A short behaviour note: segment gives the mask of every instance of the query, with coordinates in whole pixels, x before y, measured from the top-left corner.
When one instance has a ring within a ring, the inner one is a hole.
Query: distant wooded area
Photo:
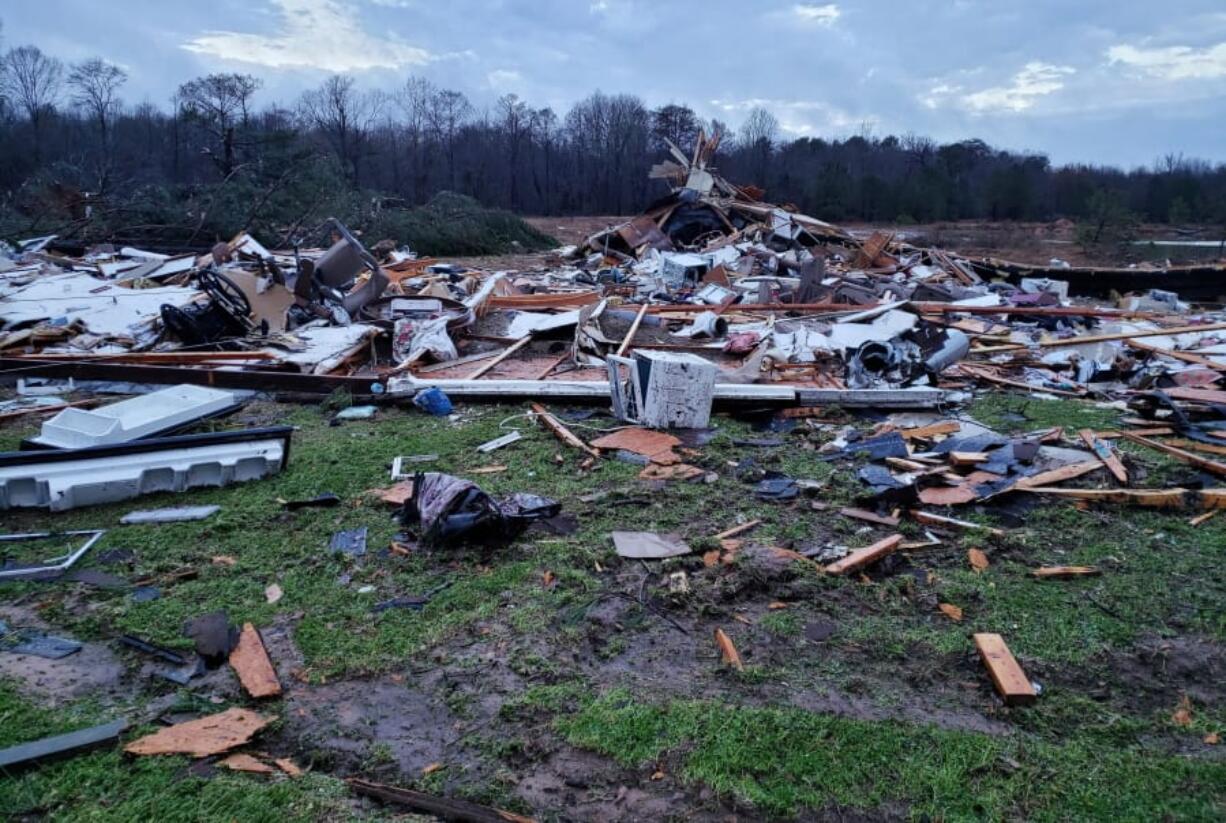
[[[1045,156],[1005,151],[973,139],[943,145],[917,135],[784,139],[776,119],[764,109],[754,110],[736,131],[676,103],[653,109],[635,95],[594,93],[562,114],[507,94],[489,108],[477,109],[464,94],[411,76],[398,89],[366,90],[351,77],[335,75],[296,100],[257,104],[260,80],[245,74],[222,74],[186,79],[166,105],[125,103],[125,72],[98,58],[67,66],[30,44],[5,50],[0,67],[0,235],[11,237],[56,231],[83,239],[126,238],[176,245],[205,243],[247,228],[270,242],[279,242],[330,214],[394,238],[399,213],[448,191],[471,196],[487,206],[540,215],[632,214],[666,191],[663,182],[647,179],[650,166],[668,157],[668,141],[688,151],[700,129],[725,134],[714,162],[728,180],[765,189],[767,198],[830,221],[922,222],[964,219],[1025,220],[1122,218],[1179,224],[1226,224],[1226,167],[1169,155],[1148,168],[1129,171],[1085,165],[1053,167]]]

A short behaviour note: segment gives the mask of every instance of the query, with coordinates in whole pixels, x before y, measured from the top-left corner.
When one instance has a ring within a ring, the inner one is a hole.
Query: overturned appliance
[[[709,421],[718,367],[711,362],[691,354],[644,351],[627,358],[611,355],[606,358],[614,414],[620,419],[653,428],[705,428]],[[619,366],[628,369],[629,378],[623,381],[619,373]]]
[[[471,481],[445,474],[432,472],[415,474],[412,495],[400,511],[400,519],[407,525],[419,524],[423,530],[422,538],[425,543],[442,546],[467,543],[484,544],[505,544],[513,540],[534,521],[554,517],[561,511],[561,505],[553,500],[525,493],[517,493],[501,500],[496,500]]]
[[[42,507],[57,511],[118,501],[156,492],[182,492],[195,487],[218,487],[260,478],[282,471],[288,460],[292,426],[276,427],[143,440],[129,443],[72,449],[0,453],[0,510],[22,507]]]
[[[251,318],[251,305],[245,293],[225,275],[210,269],[203,269],[195,277],[195,286],[206,295],[207,300],[182,306],[163,304],[160,308],[162,324],[167,332],[188,347],[222,346],[252,335],[257,329]],[[257,331],[265,337],[268,332],[268,324],[265,320]]]

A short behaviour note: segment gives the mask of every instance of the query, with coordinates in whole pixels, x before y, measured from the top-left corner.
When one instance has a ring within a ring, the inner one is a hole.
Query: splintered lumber
[[[733,538],[745,533],[755,528],[763,522],[761,519],[755,519],[730,528],[712,536],[711,540],[721,540]]]
[[[280,695],[282,690],[276,673],[257,630],[252,623],[245,623],[238,642],[229,655],[229,663],[236,673],[243,688],[254,698],[262,698]]]
[[[1220,476],[1226,476],[1226,464],[1156,441],[1128,432],[1122,432],[1121,436],[1129,441],[1164,453],[1190,465]]]
[[[879,560],[894,551],[903,540],[903,535],[895,534],[869,546],[855,550],[839,560],[826,566],[825,571],[830,574],[839,575],[859,569]]]
[[[1075,398],[1084,397],[1082,393],[1029,384],[1024,382],[1002,377],[993,371],[983,368],[977,368],[965,363],[960,363],[956,368],[963,374],[997,384],[1023,389],[1029,392],[1035,392]],[[972,349],[970,353],[984,353],[990,351],[1013,349],[1013,345],[976,349]]]
[[[842,516],[889,527],[897,527],[900,521],[898,517],[886,516],[879,515],[873,512],[862,509],[854,508],[843,508],[838,512]]]
[[[1049,495],[1093,502],[1127,503],[1156,508],[1189,509],[1209,510],[1226,508],[1226,488],[1191,490],[1180,488],[1159,490],[1137,489],[1078,489],[1045,487],[1024,490],[1032,493]]]
[[[649,308],[649,304],[645,303],[640,309],[616,352],[616,356],[624,356],[627,351],[630,347],[635,336]]]
[[[541,422],[554,433],[557,438],[565,444],[584,452],[590,456],[597,458],[601,457],[600,452],[586,443],[574,434],[542,406],[538,403],[532,403],[531,408]]]
[[[1178,438],[1174,438],[1166,442],[1167,444],[1190,450],[1201,451],[1212,454],[1222,455],[1226,455],[1226,444],[1222,445],[1216,445],[1204,443],[1197,441]],[[1140,435],[1143,432],[1133,432]]]
[[[1083,429],[1079,434],[1081,438],[1103,464],[1116,478],[1120,483],[1127,484],[1128,480],[1127,470],[1112,449],[1109,444],[1097,438],[1091,429]]]
[[[72,757],[114,743],[127,727],[126,720],[117,720],[109,723],[36,740],[0,750],[0,774],[8,775],[42,763]]]
[[[407,789],[379,784],[358,778],[348,778],[347,783],[354,793],[435,816],[444,820],[465,823],[535,823],[532,818],[462,800],[451,799]]]
[[[1217,404],[1226,404],[1226,391],[1221,390],[1202,389],[1178,386],[1162,390],[1169,398],[1191,402]]]
[[[1036,700],[1037,696],[1030,682],[1000,635],[993,633],[975,633],[974,638],[975,644],[987,668],[996,688],[1006,705],[1014,706],[1032,705]]]
[[[1041,579],[1065,579],[1086,576],[1098,576],[1101,572],[1097,567],[1087,566],[1053,566],[1051,567],[1041,567],[1032,571],[1032,576]]]
[[[194,757],[205,757],[223,753],[246,743],[259,731],[273,721],[276,717],[266,717],[244,708],[232,708],[223,712],[198,719],[174,725],[133,741],[125,746],[124,751],[130,754],[143,755],[184,754]]]
[[[716,628],[714,632],[715,641],[720,650],[722,662],[740,671],[744,668],[740,655],[735,646],[727,634],[721,628]]]
[[[1099,461],[1094,461],[1067,465],[1023,478],[1016,483],[1014,488],[1025,490],[1064,482],[1103,468],[1103,464]]]
[[[956,466],[972,466],[989,461],[989,457],[985,452],[965,452],[951,451],[949,454],[949,459],[952,464]]]
[[[234,771],[261,774],[272,774],[275,770],[270,766],[251,755],[243,753],[236,753],[218,761],[217,765]]]
[[[1040,341],[1037,345],[1041,348],[1056,348],[1122,340],[1128,341],[1137,338],[1226,330],[1226,322],[1215,324],[1191,325],[1142,331],[1123,332],[1108,334],[1075,337],[1064,339]]]
[[[1215,509],[1196,516],[1189,520],[1189,525],[1194,526],[1199,526],[1216,516],[1220,510]]]
[[[466,378],[470,380],[478,379],[528,344],[532,339],[532,335],[529,334],[522,337],[495,357],[482,365]]]
[[[954,518],[913,509],[909,514],[918,522],[934,526],[944,526],[968,530],[980,529],[994,536],[1001,537],[1007,534],[1004,530]]]
[[[945,434],[952,434],[961,430],[961,424],[957,421],[945,421],[935,424],[902,430],[898,433],[905,439],[926,439]]]
[[[1183,351],[1162,348],[1138,342],[1137,340],[1129,339],[1126,344],[1132,348],[1161,355],[1186,362],[1203,366],[1212,370],[1226,371],[1226,365],[1212,360],[1210,358]]]

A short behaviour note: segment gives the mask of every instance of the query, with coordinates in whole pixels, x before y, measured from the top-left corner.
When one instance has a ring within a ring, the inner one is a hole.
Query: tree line
[[[1176,224],[1226,223],[1226,166],[1172,156],[1133,171],[1090,165],[1054,166],[1041,154],[1000,150],[974,139],[945,144],[914,135],[784,139],[778,122],[767,110],[755,109],[735,131],[678,103],[652,108],[636,95],[592,93],[562,115],[509,94],[480,109],[463,93],[411,76],[395,89],[366,90],[351,76],[335,75],[293,101],[256,104],[261,80],[238,72],[213,74],[184,81],[165,105],[124,103],[124,69],[97,57],[67,66],[33,45],[17,45],[0,55],[0,231],[35,230],[69,223],[136,235],[152,230],[195,241],[236,228],[294,228],[327,213],[361,214],[424,204],[444,190],[468,195],[488,206],[541,215],[634,214],[667,189],[647,176],[652,165],[668,158],[670,144],[689,152],[699,132],[724,134],[713,162],[728,180],[765,189],[767,198],[830,221],[921,222],[966,219],[1014,220],[1093,219],[1106,208],[1123,209],[1143,220]]]

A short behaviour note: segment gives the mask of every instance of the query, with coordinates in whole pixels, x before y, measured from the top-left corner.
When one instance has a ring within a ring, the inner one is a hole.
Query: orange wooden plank
[[[1081,438],[1091,450],[1116,478],[1120,483],[1127,484],[1128,480],[1127,470],[1108,444],[1098,439],[1092,430],[1084,429],[1079,433]]]
[[[1000,635],[993,633],[975,633],[974,641],[998,692],[1003,698],[1006,705],[1017,706],[1031,705],[1036,701],[1037,696],[1029,680]]]
[[[260,698],[280,695],[282,690],[275,671],[256,628],[250,623],[246,623],[243,628],[237,645],[230,654],[229,661],[244,688],[252,697]]]
[[[838,575],[864,567],[880,559],[893,552],[903,540],[903,536],[896,534],[863,548],[855,550],[841,559],[825,567],[826,573]]]

